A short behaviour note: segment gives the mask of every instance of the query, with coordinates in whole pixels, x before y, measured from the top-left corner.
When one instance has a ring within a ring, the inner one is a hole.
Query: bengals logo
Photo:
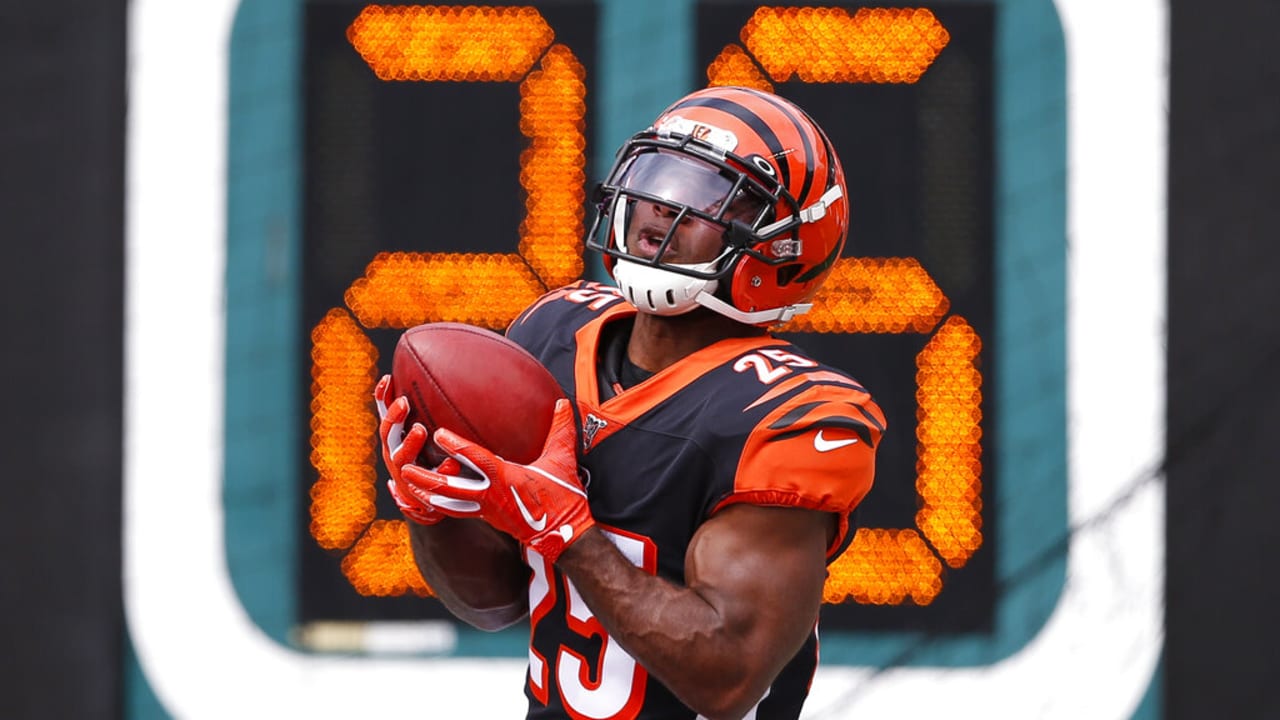
[[[726,152],[731,152],[739,145],[739,139],[732,131],[689,119],[679,115],[671,115],[660,120],[655,129],[659,134],[668,135],[685,135],[706,143]]]

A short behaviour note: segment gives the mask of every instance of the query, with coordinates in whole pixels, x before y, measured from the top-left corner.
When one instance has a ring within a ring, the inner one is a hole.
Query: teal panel
[[[1001,374],[995,403],[999,419],[994,447],[1000,480],[998,501],[1001,542],[997,552],[997,583],[1002,594],[992,646],[979,657],[988,664],[1015,652],[1034,636],[1053,612],[1065,581],[1068,536],[1067,491],[1066,202],[1066,44],[1055,6],[1051,1],[1004,0],[998,4],[996,109],[997,165],[996,208],[996,317],[999,342],[997,365]]]
[[[594,137],[596,163],[588,182],[593,182],[607,174],[617,150],[627,138],[653,121],[668,104],[704,83],[693,66],[695,0],[600,0],[601,15],[599,35],[600,77],[588,83],[596,93],[596,98],[589,98],[598,119]],[[586,277],[600,281],[609,281],[597,254],[591,253],[587,260]]]
[[[253,621],[273,638],[283,643],[295,620],[295,558],[297,554],[299,503],[296,483],[302,428],[297,427],[299,337],[296,330],[299,299],[299,211],[300,137],[298,117],[301,1],[297,0],[243,0],[235,17],[230,44],[227,181],[225,474],[223,487],[229,572],[236,592]]]
[[[597,163],[593,177],[602,177],[608,170],[616,151],[628,137],[654,120],[663,109],[677,98],[703,85],[705,80],[693,69],[694,41],[694,0],[600,0],[601,20],[599,43],[601,77],[591,85],[597,92],[594,108],[599,119],[595,134]]]

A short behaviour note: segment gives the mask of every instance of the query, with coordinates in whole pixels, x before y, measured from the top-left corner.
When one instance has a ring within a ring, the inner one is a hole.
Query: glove
[[[456,473],[445,472],[445,465],[434,471],[411,464],[403,464],[401,489],[424,500],[438,512],[453,517],[478,517],[540,553],[553,564],[564,550],[595,524],[588,507],[586,494],[577,479],[576,428],[571,402],[562,398],[556,404],[552,425],[540,457],[528,466],[508,462],[490,451],[443,428],[436,430],[433,437],[436,444],[458,463],[478,474],[478,478],[464,477]]]
[[[439,523],[445,516],[437,511],[430,503],[425,501],[417,494],[412,492],[406,493],[401,491],[395,479],[391,477],[386,484],[390,493],[402,514],[407,518],[420,525],[433,525]]]
[[[402,396],[388,403],[392,396],[391,375],[384,375],[375,386],[374,395],[380,419],[379,433],[382,459],[391,474],[388,484],[388,488],[402,514],[418,524],[431,525],[438,523],[444,516],[418,495],[404,490],[401,486],[401,468],[416,459],[427,441],[426,427],[416,422],[406,435],[404,425],[409,413],[408,399]],[[455,463],[447,468],[456,472],[462,468]],[[446,469],[443,464],[440,469]]]

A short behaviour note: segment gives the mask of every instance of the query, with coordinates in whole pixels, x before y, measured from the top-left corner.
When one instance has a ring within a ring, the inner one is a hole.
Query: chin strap
[[[753,312],[744,312],[709,293],[703,290],[694,297],[694,302],[717,313],[739,322],[754,325],[761,325],[786,322],[798,315],[808,312],[813,307],[812,303],[799,303],[769,310]],[[814,222],[823,218],[828,207],[844,196],[842,186],[837,184],[831,186],[816,202],[798,212],[802,223]],[[766,235],[789,222],[790,218],[783,218],[770,225],[760,229],[759,234]]]
[[[786,322],[798,315],[808,312],[813,307],[812,303],[799,303],[769,310],[753,312],[742,311],[707,292],[701,292],[693,299],[696,303],[726,317],[745,324],[758,325]]]

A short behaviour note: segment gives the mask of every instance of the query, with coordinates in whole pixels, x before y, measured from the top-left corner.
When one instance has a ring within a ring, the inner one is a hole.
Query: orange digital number
[[[311,489],[311,535],[327,550],[347,550],[341,569],[359,593],[380,596],[430,592],[414,566],[403,520],[375,520],[377,420],[369,400],[377,370],[377,353],[364,331],[376,328],[406,328],[425,322],[456,321],[499,329],[546,290],[581,277],[585,170],[585,70],[568,47],[554,43],[554,32],[534,8],[366,6],[347,31],[349,40],[379,78],[390,81],[519,82],[520,130],[530,141],[520,158],[520,182],[526,196],[526,216],[520,228],[516,254],[390,253],[378,255],[345,293],[346,308],[333,308],[312,331],[312,463],[320,476]],[[502,288],[490,294],[476,288]]]
[[[521,82],[521,130],[530,140],[521,158],[521,181],[529,200],[516,254],[398,253],[379,254],[345,293],[346,308],[333,308],[312,332],[312,463],[320,475],[311,492],[312,536],[326,549],[345,550],[342,570],[362,595],[429,594],[414,565],[403,520],[375,520],[376,420],[369,401],[378,357],[365,329],[405,328],[428,321],[458,321],[501,329],[544,290],[576,279],[581,273],[585,92],[582,67],[534,8],[369,6],[349,28],[348,39],[380,78],[387,80]],[[942,588],[941,566],[962,567],[981,544],[981,375],[976,363],[982,340],[961,315],[947,316],[950,302],[919,262],[911,258],[844,258],[837,264],[810,312],[781,329],[825,333],[932,333],[916,360],[918,510],[914,529],[859,529],[849,549],[831,567],[824,600],[885,604],[930,603]],[[741,31],[744,46],[728,45],[707,69],[709,84],[740,84],[772,89],[772,82],[916,82],[948,40],[947,32],[928,10],[860,10],[851,15],[841,9],[760,7]],[[503,288],[501,293],[476,292],[485,286]]]

